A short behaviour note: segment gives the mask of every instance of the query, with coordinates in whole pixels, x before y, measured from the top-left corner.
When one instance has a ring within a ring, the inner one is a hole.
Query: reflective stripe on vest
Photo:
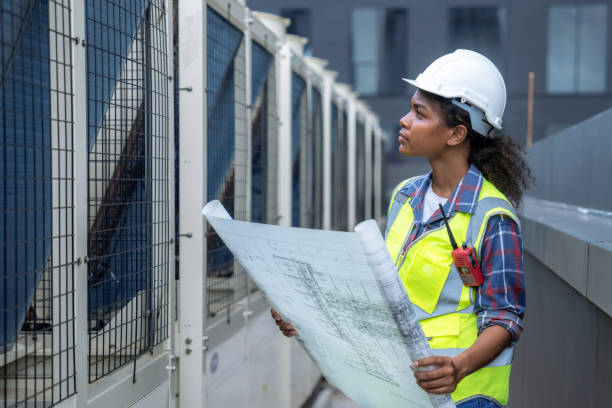
[[[452,262],[451,247],[444,225],[420,236],[412,242],[404,258],[401,253],[413,225],[414,217],[408,198],[401,190],[412,178],[401,183],[394,192],[389,209],[386,236],[386,246],[398,268],[398,272],[412,303],[416,305],[415,310],[434,354],[454,357],[472,345],[478,336],[477,318],[474,312],[474,289],[464,286]],[[457,242],[464,242],[475,249],[477,257],[480,253],[487,222],[494,215],[503,214],[514,220],[520,228],[519,221],[511,205],[502,193],[489,182],[484,177],[474,214],[456,211],[448,222]],[[463,379],[451,395],[456,404],[479,395],[484,395],[505,406],[508,400],[510,368],[513,356],[513,347],[509,346],[492,362]]]

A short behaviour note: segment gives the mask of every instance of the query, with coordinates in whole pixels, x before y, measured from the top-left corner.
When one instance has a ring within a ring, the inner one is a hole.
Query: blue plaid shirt
[[[511,334],[513,343],[517,342],[522,331],[526,300],[522,252],[522,239],[517,225],[511,218],[501,215],[495,215],[489,219],[483,241],[480,258],[484,281],[477,289],[475,299],[475,312],[478,317],[478,328],[479,332],[493,325],[499,325],[507,329]],[[409,238],[409,243],[428,231],[441,227],[443,220],[439,209],[434,212],[428,220],[422,220],[424,199],[427,190],[431,184],[432,172],[415,178],[402,187],[402,192],[411,198],[409,202],[414,212],[414,227]],[[467,173],[444,205],[444,210],[449,218],[457,211],[473,214],[483,181],[483,174],[472,164]],[[387,224],[387,231],[391,227]]]

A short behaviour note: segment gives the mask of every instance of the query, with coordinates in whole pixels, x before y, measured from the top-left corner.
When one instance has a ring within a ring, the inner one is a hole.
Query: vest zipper
[[[414,227],[414,216],[412,220],[407,234],[405,239],[400,248],[400,250],[397,256],[396,260],[395,265],[399,273],[399,268],[398,264],[401,260],[402,264],[403,262],[402,256],[405,256],[404,250],[405,246],[407,246],[410,236]]]

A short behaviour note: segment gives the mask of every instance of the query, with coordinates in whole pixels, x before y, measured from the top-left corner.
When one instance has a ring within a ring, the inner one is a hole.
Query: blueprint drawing
[[[327,380],[363,407],[456,407],[449,395],[435,396],[427,393],[416,384],[410,365],[415,360],[432,354],[386,248],[380,232],[374,221],[367,221],[358,225],[355,232],[343,232],[284,227],[232,220],[219,202],[215,200],[205,206],[202,213],[272,305],[285,319],[294,325],[299,334],[298,340],[321,369]]]

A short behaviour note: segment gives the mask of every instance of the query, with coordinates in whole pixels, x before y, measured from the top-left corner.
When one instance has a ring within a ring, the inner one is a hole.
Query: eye
[[[416,112],[417,117],[422,118],[425,116],[417,109]]]

